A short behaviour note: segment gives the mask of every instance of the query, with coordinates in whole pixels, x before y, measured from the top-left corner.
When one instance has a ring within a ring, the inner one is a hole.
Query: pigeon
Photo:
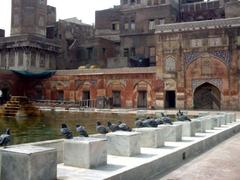
[[[142,120],[141,120],[137,118],[136,119],[135,124],[136,128],[140,128],[144,127],[143,124]]]
[[[88,134],[85,128],[85,127],[79,125],[79,124],[77,125],[76,126],[76,131],[79,132],[81,138],[82,137],[88,137]]]
[[[106,123],[108,124],[108,128],[113,132],[120,130],[119,125],[115,124],[113,124],[109,121]]]
[[[164,124],[168,124],[172,125],[173,123],[172,124],[172,119],[163,113],[161,113],[162,117],[162,120]]]
[[[158,118],[159,119],[155,119],[155,122],[159,125],[160,125],[164,124],[163,120]]]
[[[183,114],[183,111],[182,113],[180,109],[179,112],[175,115],[177,115],[177,121],[191,121],[191,120],[188,116]]]
[[[132,131],[132,129],[131,128],[126,125],[128,124],[123,123],[120,121],[118,121],[118,126],[121,131]]]
[[[10,135],[11,137],[10,133],[10,129],[6,129],[6,132],[0,136],[0,146],[2,146],[6,147],[10,141]]]
[[[153,119],[148,119],[148,118],[142,121],[143,124],[143,127],[157,127],[158,126],[157,122]]]
[[[73,137],[72,133],[68,128],[66,124],[62,124],[62,126],[60,130],[60,131],[62,134],[62,136],[63,134],[65,138],[68,139],[72,139]]]
[[[107,134],[108,133],[108,129],[101,124],[101,122],[97,121],[96,126],[96,131],[101,134]]]

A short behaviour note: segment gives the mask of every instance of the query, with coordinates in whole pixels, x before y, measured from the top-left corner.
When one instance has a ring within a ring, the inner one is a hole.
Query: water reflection
[[[11,129],[12,136],[12,140],[11,144],[17,144],[47,140],[57,139],[62,138],[61,133],[60,135],[59,129],[62,123],[67,123],[74,135],[78,135],[76,134],[75,129],[76,124],[80,124],[86,127],[89,134],[93,134],[96,133],[95,126],[96,121],[99,121],[106,125],[108,121],[116,122],[119,120],[126,123],[131,127],[135,126],[134,125],[134,120],[137,115],[131,114],[121,114],[99,113],[88,113],[80,112],[76,113],[70,112],[44,112],[44,116],[36,118],[8,118],[4,117],[0,118],[0,129],[3,133],[7,127]]]

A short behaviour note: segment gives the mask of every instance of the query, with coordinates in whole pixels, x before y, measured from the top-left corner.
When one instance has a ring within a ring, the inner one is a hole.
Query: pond
[[[62,138],[60,132],[60,128],[62,123],[66,123],[76,137],[78,135],[75,130],[76,123],[85,126],[89,134],[96,134],[95,125],[97,120],[106,125],[107,121],[116,122],[119,120],[126,123],[131,127],[134,127],[134,121],[137,115],[131,114],[125,114],[97,113],[75,112],[77,113],[71,112],[57,112],[51,111],[49,112],[44,112],[42,117],[34,117],[21,119],[2,117],[0,119],[0,128],[1,134],[6,128],[10,128],[12,135],[11,144],[19,144],[33,142],[48,140],[58,139]]]

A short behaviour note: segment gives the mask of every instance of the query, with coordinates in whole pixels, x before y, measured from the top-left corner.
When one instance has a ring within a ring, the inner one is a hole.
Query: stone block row
[[[163,147],[166,141],[181,141],[183,136],[195,136],[196,133],[204,133],[208,130],[223,126],[236,121],[236,113],[221,113],[213,115],[206,114],[198,118],[192,119],[192,121],[184,122],[176,122],[172,125],[161,125],[156,128],[137,128],[133,129],[133,132],[125,132],[121,131],[110,133],[106,135],[95,135],[89,138],[79,137],[69,140],[64,140],[64,165],[81,168],[94,168],[107,164],[107,155],[124,156],[138,156],[141,152],[141,147],[150,148],[159,148]],[[1,159],[0,157],[1,169],[1,179],[8,180],[42,180],[40,179],[49,180],[56,179],[57,163],[57,153],[56,149],[43,147],[20,145],[3,149],[0,151]]]

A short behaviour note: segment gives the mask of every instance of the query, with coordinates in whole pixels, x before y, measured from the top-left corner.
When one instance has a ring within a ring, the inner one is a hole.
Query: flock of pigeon
[[[149,127],[158,127],[158,125],[167,124],[168,124],[172,125],[173,120],[169,117],[163,113],[161,113],[161,117],[157,118],[148,117],[145,119],[141,119],[137,118],[135,122],[135,126],[138,128]],[[119,122],[115,124],[108,121],[107,126],[102,125],[101,122],[97,121],[96,124],[96,129],[97,133],[102,134],[107,134],[108,132],[125,131],[132,131],[132,129],[126,124],[120,121]],[[11,138],[10,129],[6,129],[6,132],[1,135],[0,136],[0,146],[6,147],[10,142]],[[62,126],[60,130],[61,134],[67,139],[72,139],[73,135],[69,128],[68,128],[66,124],[62,124]],[[88,137],[88,135],[87,131],[85,127],[78,124],[77,126],[76,124],[76,131],[79,133],[80,137]],[[177,114],[176,115],[176,120],[179,121],[192,121],[189,117],[179,110]]]
[[[158,127],[158,125],[160,125],[167,124],[172,125],[173,120],[169,117],[163,113],[161,113],[161,117],[157,118],[148,117],[145,119],[141,119],[137,118],[135,122],[135,124],[136,128],[153,127]],[[96,132],[100,134],[106,134],[110,132],[123,131],[132,131],[132,130],[127,124],[120,121],[117,121],[119,122],[115,124],[110,122],[110,121],[107,122],[107,126],[102,125],[101,122],[97,121],[96,124]],[[68,128],[66,124],[62,124],[60,131],[65,138],[68,139],[72,139],[73,137],[73,135],[69,128]],[[80,137],[88,137],[88,135],[87,131],[85,127],[78,124],[77,126],[76,124],[76,131],[79,133]],[[176,120],[179,121],[190,121],[192,120],[180,110],[179,110],[177,114],[176,115]]]

